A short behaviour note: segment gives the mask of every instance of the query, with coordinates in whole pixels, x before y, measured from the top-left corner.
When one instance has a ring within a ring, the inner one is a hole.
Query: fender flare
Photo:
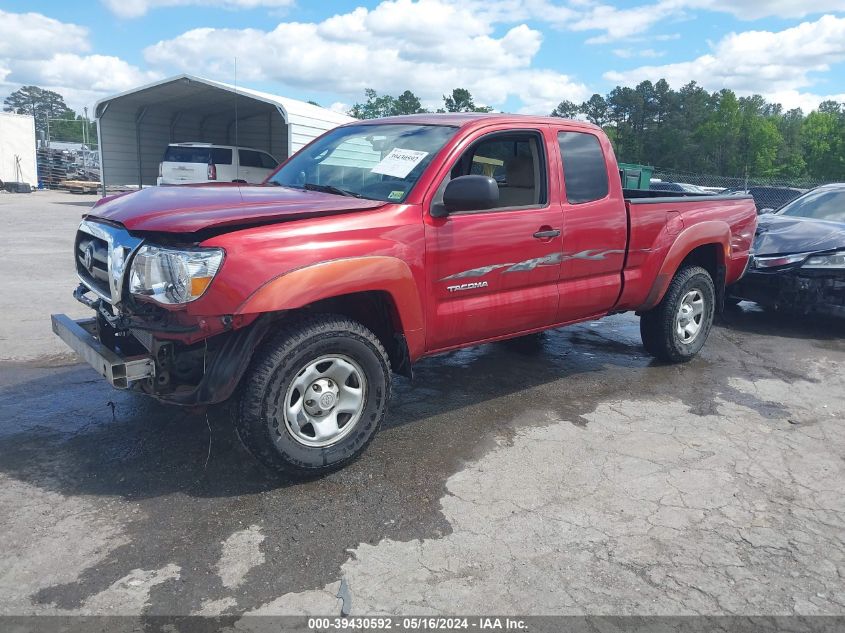
[[[256,290],[239,306],[235,314],[240,315],[276,312],[301,308],[317,301],[359,292],[379,291],[388,293],[393,301],[399,317],[401,332],[406,338],[411,358],[419,357],[424,347],[424,312],[416,281],[407,263],[395,257],[385,256],[363,256],[324,261],[288,271],[271,279]]]
[[[693,225],[681,231],[670,248],[656,276],[651,290],[644,304],[638,311],[646,311],[660,303],[683,260],[695,249],[701,246],[715,244],[721,246],[721,261],[718,265],[725,266],[730,258],[731,231],[729,225],[725,222],[717,220],[707,220]]]

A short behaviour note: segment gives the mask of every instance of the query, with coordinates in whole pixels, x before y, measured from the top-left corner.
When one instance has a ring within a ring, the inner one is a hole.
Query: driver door
[[[451,213],[445,217],[432,217],[428,211],[425,215],[426,263],[430,301],[427,318],[427,348],[432,351],[490,339],[522,331],[541,328],[553,324],[557,313],[560,270],[562,212],[559,205],[550,204],[549,156],[553,156],[544,129],[510,131],[480,133],[468,149],[451,163],[427,207],[442,204],[443,192],[450,179],[463,175],[482,174],[493,177],[499,185],[500,199],[496,208]]]

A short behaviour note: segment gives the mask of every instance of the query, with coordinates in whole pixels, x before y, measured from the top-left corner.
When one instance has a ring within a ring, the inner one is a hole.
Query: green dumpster
[[[619,171],[622,184],[624,189],[650,190],[650,181],[654,171],[653,166],[639,165],[640,164],[619,163]]]

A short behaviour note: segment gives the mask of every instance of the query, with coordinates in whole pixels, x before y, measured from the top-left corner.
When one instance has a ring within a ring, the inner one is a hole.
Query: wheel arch
[[[342,314],[361,322],[376,334],[389,352],[394,370],[409,375],[411,359],[418,357],[424,348],[424,314],[417,284],[406,262],[394,257],[368,256],[333,260],[296,269],[275,277],[253,293],[238,309],[236,314],[249,314],[282,313],[301,310]]]
[[[714,220],[696,224],[682,231],[676,239],[665,257],[648,297],[639,312],[645,311],[657,305],[663,298],[675,274],[683,267],[690,264],[702,266],[711,274],[716,290],[717,311],[721,310],[723,304],[726,266],[730,256],[731,231],[727,223]]]
[[[393,296],[389,292],[382,290],[372,290],[351,293],[329,297],[312,303],[294,312],[299,313],[303,312],[316,314],[323,313],[344,316],[360,323],[374,333],[386,349],[393,371],[411,378],[411,362],[407,339],[403,329],[400,313]]]

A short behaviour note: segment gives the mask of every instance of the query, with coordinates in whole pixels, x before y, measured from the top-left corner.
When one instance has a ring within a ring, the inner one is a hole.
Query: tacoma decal
[[[456,292],[461,291],[482,288],[490,286],[487,281],[482,281],[480,282],[472,282],[456,285],[447,286],[447,290],[450,292]]]
[[[619,254],[624,254],[625,250],[615,249],[602,250],[598,249],[588,249],[580,252],[571,254],[561,253],[553,253],[542,257],[530,259],[514,263],[493,264],[464,271],[442,278],[440,281],[468,278],[482,277],[496,270],[505,269],[503,273],[508,273],[530,271],[539,266],[557,265],[564,261],[575,259],[596,261],[605,259],[608,255]],[[469,288],[454,286],[448,286],[449,292],[454,292],[453,288],[464,290]],[[488,284],[483,282],[485,286]]]

